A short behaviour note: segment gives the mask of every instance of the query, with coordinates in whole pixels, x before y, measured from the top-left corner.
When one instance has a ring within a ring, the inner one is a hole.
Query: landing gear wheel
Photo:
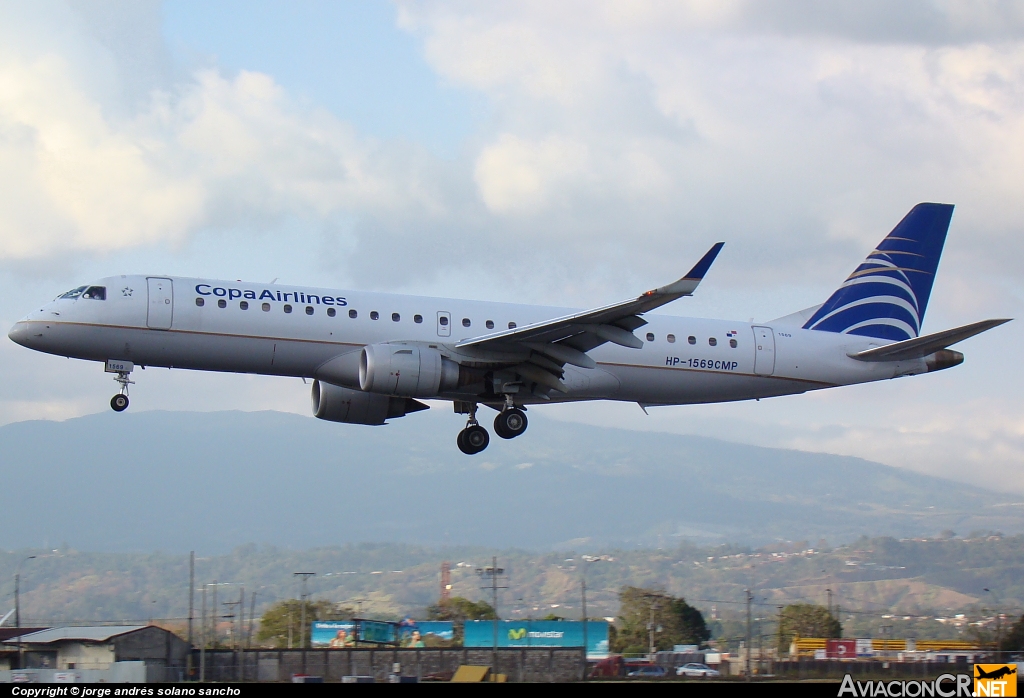
[[[458,434],[457,441],[458,446],[462,452],[468,455],[474,455],[486,449],[489,443],[489,435],[485,428],[478,425],[471,425]]]
[[[495,432],[502,438],[507,439],[512,439],[524,433],[528,425],[528,421],[525,413],[521,410],[517,408],[511,408],[503,411],[496,416],[494,423]]]
[[[129,405],[129,399],[127,395],[119,394],[113,397],[110,402],[111,408],[116,412],[123,412]]]

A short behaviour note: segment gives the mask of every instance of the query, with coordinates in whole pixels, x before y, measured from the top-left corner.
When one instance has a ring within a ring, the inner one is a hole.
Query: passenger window
[[[371,311],[370,314],[370,319],[373,320],[378,320],[379,318],[379,313],[376,311]]]
[[[517,326],[518,325],[514,322],[509,322],[508,324],[508,328],[511,329],[515,329]]]
[[[288,304],[285,304],[283,308],[284,312],[290,314],[292,311],[292,306]]]
[[[311,306],[306,306],[305,310],[306,314],[310,316],[314,314],[314,308]]]
[[[713,337],[710,337],[708,341],[709,345],[713,347],[713,346],[717,346],[717,339]]]
[[[264,312],[268,312],[272,309],[269,303],[264,302],[262,305],[262,309]]]
[[[100,300],[105,300],[106,292],[106,287],[92,286],[86,290],[82,297],[87,299]]]
[[[655,341],[655,336],[654,334],[650,332],[646,334],[646,341],[651,342]]]
[[[241,310],[248,310],[249,306],[248,302],[244,300],[239,302],[239,306]]]
[[[395,322],[399,322],[400,320],[400,314],[398,313],[392,313],[392,321]]]
[[[354,309],[350,309],[348,314],[350,318],[355,319],[358,317],[358,312]]]
[[[695,336],[688,336],[687,340],[688,344],[692,345],[696,345],[696,340]]]
[[[416,314],[413,319],[415,323],[420,324],[424,321],[422,315]]]
[[[729,339],[729,344],[731,348],[737,348],[738,344],[736,339]]]
[[[222,299],[218,300],[218,307],[224,309],[222,308],[226,308],[227,302],[226,304],[226,300]]]
[[[666,337],[667,342],[670,343],[675,343],[676,339],[675,335],[673,334],[668,334]]]
[[[203,307],[205,303],[204,299],[202,297],[198,297],[195,299],[195,303],[197,307]]]
[[[485,323],[486,328],[489,329],[494,329],[494,322],[491,320],[487,320]]]
[[[332,307],[327,309],[327,315],[330,317],[335,317],[336,315],[336,309]]]
[[[462,321],[462,325],[467,328],[471,326],[471,320],[467,318],[463,318]]]
[[[449,320],[447,316],[440,316],[438,321],[441,326],[446,326],[449,324]]]

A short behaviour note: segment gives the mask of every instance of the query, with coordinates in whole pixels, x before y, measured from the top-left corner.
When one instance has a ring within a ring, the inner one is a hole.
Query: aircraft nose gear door
[[[756,348],[754,371],[756,375],[769,376],[773,374],[775,365],[775,343],[773,331],[770,327],[764,327],[756,326],[751,329],[753,329],[755,340],[755,350]]]
[[[147,326],[152,329],[170,329],[172,321],[173,309],[173,293],[171,280],[166,278],[148,278],[148,303]]]
[[[451,333],[451,317],[450,312],[444,311],[439,311],[437,314],[437,335],[443,337],[449,337]]]

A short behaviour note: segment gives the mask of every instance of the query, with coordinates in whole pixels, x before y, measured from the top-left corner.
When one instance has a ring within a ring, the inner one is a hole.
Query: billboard
[[[582,647],[584,642],[583,621],[553,621],[503,620],[498,622],[498,647]],[[608,621],[586,621],[587,637],[587,657],[593,659],[603,659],[609,655],[609,638]],[[464,647],[493,647],[495,621],[466,621],[464,627]]]
[[[354,646],[356,637],[356,622],[350,621],[316,621],[311,624],[311,647],[341,648]]]
[[[339,621],[314,621],[311,626],[311,646],[322,648],[339,648],[354,647],[357,642],[380,644],[397,644],[404,647],[446,646],[454,640],[454,629],[452,621],[415,621],[408,618],[400,623],[354,619]]]
[[[828,639],[826,644],[827,654],[827,658],[846,659],[854,659],[857,655],[857,641],[852,639]]]
[[[450,621],[418,621],[410,619],[405,619],[398,626],[398,641],[401,647],[407,647],[412,648],[434,646],[449,646],[454,639],[454,624]]]

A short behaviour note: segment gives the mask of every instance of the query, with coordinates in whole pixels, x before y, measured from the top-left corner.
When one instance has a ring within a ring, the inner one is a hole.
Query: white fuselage
[[[571,313],[564,308],[173,277],[118,276],[95,282],[106,289],[106,299],[60,298],[29,314],[11,330],[10,337],[22,345],[53,354],[94,361],[125,360],[138,365],[327,379],[319,372],[327,362],[371,344],[386,342],[424,342],[457,359],[468,359],[456,346],[459,341]],[[872,338],[810,330],[786,324],[764,324],[647,314],[647,324],[634,332],[644,345],[639,350],[608,343],[588,352],[598,365],[593,370],[565,365],[567,393],[551,395],[554,400],[608,399],[637,402],[646,405],[704,403],[760,398],[928,372],[924,359],[901,362],[865,363],[847,355],[886,343]],[[480,397],[451,391],[438,397],[459,400]]]

